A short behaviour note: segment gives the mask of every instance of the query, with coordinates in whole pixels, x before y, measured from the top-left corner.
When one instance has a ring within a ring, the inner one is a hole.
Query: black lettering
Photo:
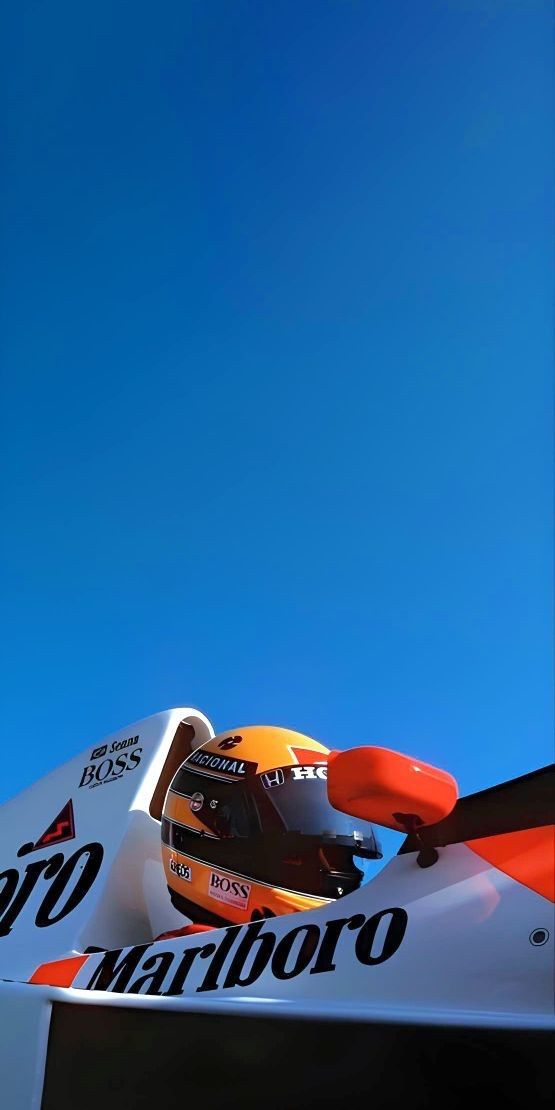
[[[272,971],[276,978],[283,980],[287,980],[296,976],[306,969],[317,948],[320,937],[320,930],[318,926],[313,924],[307,924],[294,929],[281,939],[276,948],[272,961]],[[296,939],[303,933],[305,934],[292,967],[288,972],[286,969],[286,963]]]
[[[124,992],[144,953],[150,947],[149,943],[130,948],[118,963],[118,958],[122,956],[123,949],[117,949],[105,953],[85,989],[94,990]]]
[[[355,944],[355,952],[358,960],[368,966],[380,964],[390,958],[398,949],[404,937],[409,916],[403,908],[388,908],[377,913],[368,919],[360,931]],[[379,953],[372,954],[372,949],[378,929],[381,923],[389,914],[390,918]]]
[[[183,987],[189,971],[197,955],[204,959],[213,954],[216,950],[216,945],[211,942],[200,947],[192,947],[185,950],[182,958],[165,994],[170,996],[183,994]]]
[[[111,774],[113,766],[113,760],[108,758],[100,763],[96,769],[96,775],[95,775],[97,782],[103,781]],[[106,773],[101,773],[103,768],[107,768]]]
[[[112,742],[110,749],[111,753],[125,749],[134,745],[137,743],[139,737],[137,736],[128,738],[120,741],[116,741]]]
[[[8,935],[20,913],[30,896],[41,874],[43,874],[45,879],[50,879],[59,871],[64,862],[64,854],[56,853],[48,859],[35,861],[26,867],[23,881],[13,901],[7,903],[7,907],[0,917],[0,936]],[[10,900],[15,890],[13,884],[13,873],[19,878],[19,873],[13,869],[2,874],[9,876],[9,884]],[[6,885],[3,895],[7,889]]]
[[[72,855],[64,864],[45,896],[37,912],[35,923],[38,927],[46,927],[54,924],[66,917],[81,902],[92,887],[101,867],[103,856],[103,847],[97,841],[84,846]],[[79,862],[85,856],[87,857],[82,867],[82,871],[72,891],[60,910],[55,915],[51,914],[64,891]],[[46,871],[44,877],[51,877]],[[51,864],[56,857],[52,857]]]
[[[129,753],[129,763],[133,765],[133,767],[141,763],[141,758],[142,748],[138,748],[137,750]],[[131,770],[133,768],[129,767],[127,768]]]
[[[365,915],[357,914],[349,918],[345,918],[328,921],[325,926],[325,930],[321,945],[314,966],[310,969],[310,974],[316,974],[335,970],[336,965],[332,962],[340,935],[345,926],[350,930],[358,929],[365,923]]]
[[[275,934],[269,930],[260,935],[265,922],[259,921],[248,926],[246,934],[243,938],[232,961],[223,986],[225,988],[250,985],[257,980],[269,961],[276,939]],[[260,946],[255,956],[250,970],[245,977],[241,979],[241,973],[255,943]]]
[[[79,784],[79,788],[90,783],[92,778],[94,777],[95,768],[94,765],[89,765],[84,768],[82,773],[82,777]]]
[[[0,935],[4,935],[9,932],[9,928],[5,930],[2,929],[3,916],[5,911],[10,904],[18,885],[19,879],[19,871],[13,867],[0,873],[0,880],[3,884],[0,894]]]
[[[121,776],[127,768],[127,757],[125,754],[117,756],[114,762],[113,774],[117,777]],[[121,769],[118,771],[114,770],[116,766]]]
[[[144,993],[148,995],[159,995],[162,993],[160,989],[162,983],[166,975],[174,960],[174,954],[169,951],[165,951],[151,956],[144,962],[141,969],[148,973],[139,977],[133,983],[128,989],[126,993],[131,994],[137,994],[142,993],[141,989],[147,982],[151,983]]]
[[[234,927],[226,930],[226,934],[218,947],[210,964],[204,979],[200,986],[197,988],[197,992],[201,992],[218,989],[218,983],[217,981],[225,960],[237,937],[237,932]]]

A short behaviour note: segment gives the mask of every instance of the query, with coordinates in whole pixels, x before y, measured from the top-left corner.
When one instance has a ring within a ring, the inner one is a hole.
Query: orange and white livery
[[[0,808],[0,1105],[8,1110],[65,1110],[70,1107],[177,1106],[191,1100],[212,1108],[230,1103],[252,1108],[342,1106],[349,1102],[416,1107],[466,1106],[481,1095],[508,1109],[549,1104],[554,1016],[554,768],[547,766],[460,799],[453,776],[412,756],[371,744],[330,751],[317,741],[285,729],[251,726],[219,734],[199,709],[183,707],[137,721],[87,748]],[[405,832],[398,854],[378,866],[380,826]]]

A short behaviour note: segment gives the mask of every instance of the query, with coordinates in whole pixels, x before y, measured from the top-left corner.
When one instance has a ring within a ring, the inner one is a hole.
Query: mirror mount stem
[[[394,819],[405,828],[408,835],[412,835],[417,841],[419,849],[417,860],[418,865],[422,868],[430,867],[438,861],[439,855],[437,851],[433,846],[425,844],[421,836],[420,829],[423,824],[422,820],[415,814],[397,813],[393,814]]]

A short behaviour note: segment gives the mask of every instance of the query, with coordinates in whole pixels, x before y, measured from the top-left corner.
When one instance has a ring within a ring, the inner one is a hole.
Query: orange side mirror
[[[329,802],[338,810],[371,822],[404,832],[435,823],[447,816],[452,810],[458,798],[458,783],[448,772],[390,749],[371,746],[331,752],[328,758],[327,786]]]

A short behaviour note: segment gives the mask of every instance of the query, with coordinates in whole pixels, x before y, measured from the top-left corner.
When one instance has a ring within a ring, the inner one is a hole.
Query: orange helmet
[[[166,796],[162,819],[162,850],[165,873],[172,904],[193,921],[216,925],[238,923],[318,907],[358,888],[363,878],[363,864],[356,866],[354,858],[376,859],[382,856],[371,825],[334,809],[328,801],[326,777],[328,749],[313,739],[285,728],[253,726],[218,735],[194,750],[176,772]]]

